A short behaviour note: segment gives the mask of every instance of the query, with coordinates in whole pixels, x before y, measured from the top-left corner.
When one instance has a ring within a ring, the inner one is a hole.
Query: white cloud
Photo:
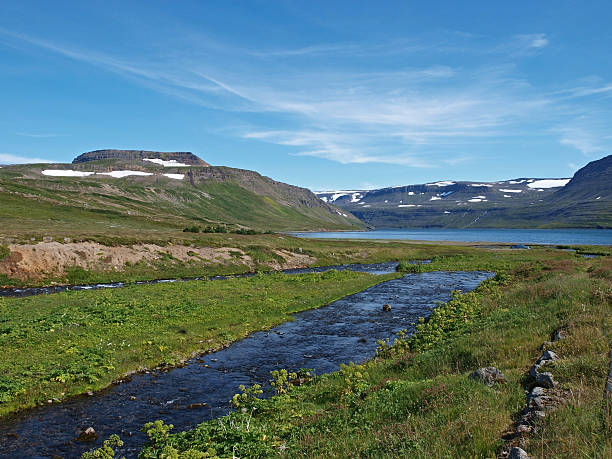
[[[549,41],[545,34],[533,34],[535,35],[528,36],[530,41],[529,42],[529,47],[534,48],[542,48],[548,45]]]
[[[607,138],[586,128],[578,126],[566,126],[557,129],[560,134],[560,144],[569,146],[578,150],[586,156],[588,156],[592,154],[605,152],[611,145],[605,145],[601,142]]]
[[[180,53],[169,45],[163,50],[145,50],[137,56],[112,55],[61,44],[1,29],[0,33],[11,38],[115,73],[152,89],[193,103],[226,111],[265,113],[267,119],[262,123],[283,127],[275,130],[254,122],[247,128],[236,129],[231,133],[245,138],[286,146],[292,154],[317,157],[346,164],[380,163],[416,167],[430,167],[442,164],[453,165],[475,158],[457,151],[459,145],[464,152],[477,142],[499,141],[500,137],[524,135],[537,121],[544,125],[543,131],[560,133],[559,142],[589,154],[601,151],[605,145],[596,133],[569,123],[564,118],[587,111],[586,105],[579,105],[570,99],[576,96],[584,97],[612,93],[612,84],[584,85],[553,93],[544,93],[531,85],[518,73],[514,59],[546,47],[551,42],[545,33],[518,35],[490,45],[463,40],[456,49],[450,41],[360,44],[319,44],[292,49],[256,50],[230,48],[204,40],[193,40],[192,47],[181,49]],[[396,68],[391,71],[379,71],[375,60],[378,54],[395,53],[441,52],[438,56],[471,51],[475,53],[495,53],[509,57],[507,63],[494,66],[455,67],[441,63],[429,66]],[[322,56],[328,58],[347,56],[358,59],[367,56],[373,71],[364,72],[348,67],[312,64]]]
[[[55,161],[45,159],[21,156],[12,154],[4,153],[0,153],[0,164],[22,164],[45,163],[55,163]]]

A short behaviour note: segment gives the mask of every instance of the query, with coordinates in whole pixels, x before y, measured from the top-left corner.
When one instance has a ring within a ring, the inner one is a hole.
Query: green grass
[[[104,387],[127,373],[161,365],[175,365],[194,354],[216,349],[251,333],[291,319],[292,313],[320,306],[395,276],[395,274],[380,277],[361,273],[331,271],[326,273],[298,275],[269,275],[221,281],[196,281],[174,284],[131,286],[116,290],[71,292],[18,299],[0,299],[0,345],[3,355],[0,361],[0,415],[26,407]]]
[[[444,269],[487,269],[492,270],[505,269],[518,263],[526,263],[538,260],[542,263],[583,258],[576,253],[545,247],[535,247],[530,250],[507,250],[507,245],[500,244],[498,250],[475,246],[464,246],[428,243],[414,243],[406,241],[359,241],[312,239],[303,239],[277,234],[244,235],[240,234],[184,233],[182,229],[178,232],[159,233],[156,238],[146,241],[163,247],[171,244],[192,247],[229,247],[237,255],[239,249],[254,258],[252,265],[244,264],[238,257],[225,261],[209,261],[193,257],[186,261],[167,259],[147,263],[143,262],[117,268],[113,265],[100,260],[84,272],[71,266],[65,266],[66,273],[21,273],[22,277],[0,278],[0,284],[8,286],[43,285],[54,283],[86,283],[120,281],[127,282],[160,278],[195,277],[207,275],[234,274],[257,270],[268,270],[283,260],[275,251],[282,250],[296,254],[310,256],[314,266],[319,266],[350,263],[370,263],[394,260],[418,260],[433,259],[434,263],[421,268],[408,268],[421,270]],[[129,246],[142,242],[143,234],[128,232],[121,235],[116,234],[87,236],[83,235],[71,237],[73,241],[93,241],[109,246]],[[610,249],[603,247],[595,250],[605,251]]]
[[[612,260],[605,258],[586,263],[575,257],[551,263],[510,264],[507,273],[485,283],[474,292],[456,296],[419,327],[415,337],[401,339],[393,346],[381,344],[379,356],[363,365],[346,366],[339,372],[319,377],[306,385],[289,389],[288,393],[265,400],[247,397],[240,409],[218,420],[206,422],[187,432],[170,434],[167,426],[158,423],[147,426],[152,442],[141,453],[141,457],[204,457],[203,452],[221,457],[424,457],[496,457],[503,444],[502,437],[526,403],[523,385],[526,372],[541,354],[540,346],[554,330],[564,326],[569,336],[551,346],[562,358],[551,369],[562,390],[568,394],[566,401],[539,424],[539,434],[527,439],[527,452],[534,457],[610,457],[612,453],[612,417],[602,398],[608,369],[608,354],[612,341],[612,289],[609,277]],[[478,367],[497,366],[506,376],[507,384],[488,387],[468,379],[469,373]],[[473,266],[480,266],[480,260],[472,260]]]
[[[65,237],[103,237],[109,234],[133,236],[140,234],[141,239],[157,239],[159,235],[182,231],[186,227],[224,224],[234,231],[245,226],[255,230],[281,230],[360,229],[365,225],[352,216],[345,218],[299,189],[287,192],[288,187],[254,173],[228,168],[204,168],[219,174],[215,179],[177,181],[158,177],[117,179],[100,177],[92,178],[52,178],[41,175],[41,165],[6,166],[0,170],[0,221],[5,236],[20,241],[46,236]],[[94,164],[68,165],[67,168],[91,170]],[[304,199],[311,197],[318,206],[302,204],[300,196]],[[144,169],[160,172],[154,167],[149,169],[145,164]],[[199,169],[191,168],[197,175]]]
[[[0,244],[0,261],[2,261],[7,258],[10,254],[10,251],[8,247]]]

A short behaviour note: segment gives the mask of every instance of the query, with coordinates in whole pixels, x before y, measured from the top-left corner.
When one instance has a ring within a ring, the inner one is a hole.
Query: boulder
[[[562,329],[556,329],[551,335],[551,341],[555,342],[565,338],[566,334],[566,332]]]
[[[510,451],[509,456],[508,454],[508,459],[529,459],[528,455],[522,448],[518,447],[513,447]]]
[[[82,442],[92,442],[96,440],[98,436],[94,428],[90,426],[83,430],[79,433],[78,440]]]
[[[479,368],[469,375],[470,378],[483,383],[489,386],[492,386],[496,383],[505,383],[506,379],[504,375],[496,368],[491,366],[487,367]]]
[[[535,379],[535,385],[540,387],[547,388],[553,388],[558,384],[554,381],[552,373],[548,372],[543,372],[545,373],[538,373]]]
[[[538,360],[535,365],[543,365],[552,361],[554,361],[559,360],[559,359],[558,355],[554,352],[550,350],[546,350]]]

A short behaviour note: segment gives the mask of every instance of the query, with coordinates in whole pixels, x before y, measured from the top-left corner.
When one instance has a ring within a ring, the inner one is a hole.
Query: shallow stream
[[[301,368],[312,368],[318,374],[336,371],[341,363],[362,362],[374,356],[377,339],[389,338],[400,329],[412,329],[412,323],[422,316],[428,316],[437,303],[447,301],[453,290],[469,291],[494,274],[486,272],[431,272],[419,274],[408,274],[401,278],[387,281],[319,308],[296,314],[294,321],[285,323],[268,331],[255,333],[223,350],[193,359],[184,367],[135,375],[128,381],[110,387],[91,396],[76,397],[64,402],[27,410],[0,421],[0,457],[79,457],[82,452],[98,446],[112,433],[118,433],[126,445],[119,454],[134,458],[146,439],[139,431],[146,422],[160,419],[175,425],[174,432],[189,429],[203,421],[224,415],[229,411],[229,401],[240,385],[265,384],[269,379],[269,371],[277,369],[297,370]],[[76,440],[78,433],[89,426],[93,426],[99,436],[95,443],[82,443]],[[395,264],[383,265],[358,265],[360,270],[381,273],[395,271]],[[382,312],[382,306],[385,302],[392,306],[391,312]]]

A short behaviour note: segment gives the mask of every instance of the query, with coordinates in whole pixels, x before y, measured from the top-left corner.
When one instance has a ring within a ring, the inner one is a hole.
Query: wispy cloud
[[[0,164],[21,164],[44,163],[54,163],[55,161],[40,158],[17,155],[5,153],[0,153]]]
[[[526,47],[531,48],[543,48],[549,45],[549,40],[546,34],[542,33],[538,33],[536,34],[530,34],[518,35],[517,37]]]
[[[540,122],[548,132],[557,132],[560,144],[572,146],[587,154],[599,151],[602,146],[593,134],[568,122],[566,118],[578,116],[585,108],[568,99],[612,93],[612,84],[587,84],[564,89],[554,93],[540,91],[518,72],[514,60],[544,50],[551,42],[545,33],[516,35],[501,43],[476,46],[472,51],[508,57],[495,65],[485,66],[475,64],[462,66],[444,64],[444,58],[454,52],[464,52],[477,39],[470,36],[462,39],[461,50],[448,40],[363,44],[320,44],[295,48],[265,50],[233,49],[229,53],[221,44],[194,40],[194,49],[182,49],[177,53],[171,46],[163,52],[150,51],[134,56],[122,55],[120,51],[112,55],[16,33],[0,28],[0,34],[17,41],[104,69],[159,92],[193,103],[226,111],[265,113],[260,122],[250,119],[251,127],[234,129],[234,134],[243,138],[285,146],[291,154],[318,157],[346,164],[380,163],[416,167],[433,167],[438,164],[457,164],[470,160],[469,146],[481,142],[493,142],[530,131],[529,126]],[[404,60],[394,58],[393,67],[375,65],[377,59],[392,53],[407,55],[424,51],[440,57],[436,64],[418,66],[396,65]],[[330,65],[330,61],[338,57],[356,59],[345,66]]]
[[[557,129],[560,134],[560,143],[563,145],[569,146],[578,150],[586,156],[602,153],[612,148],[612,145],[608,138],[587,128],[576,126],[565,126]],[[609,140],[606,145],[605,140]]]
[[[33,138],[52,138],[65,136],[63,134],[47,133],[35,133],[19,132],[14,133],[19,136]]]

